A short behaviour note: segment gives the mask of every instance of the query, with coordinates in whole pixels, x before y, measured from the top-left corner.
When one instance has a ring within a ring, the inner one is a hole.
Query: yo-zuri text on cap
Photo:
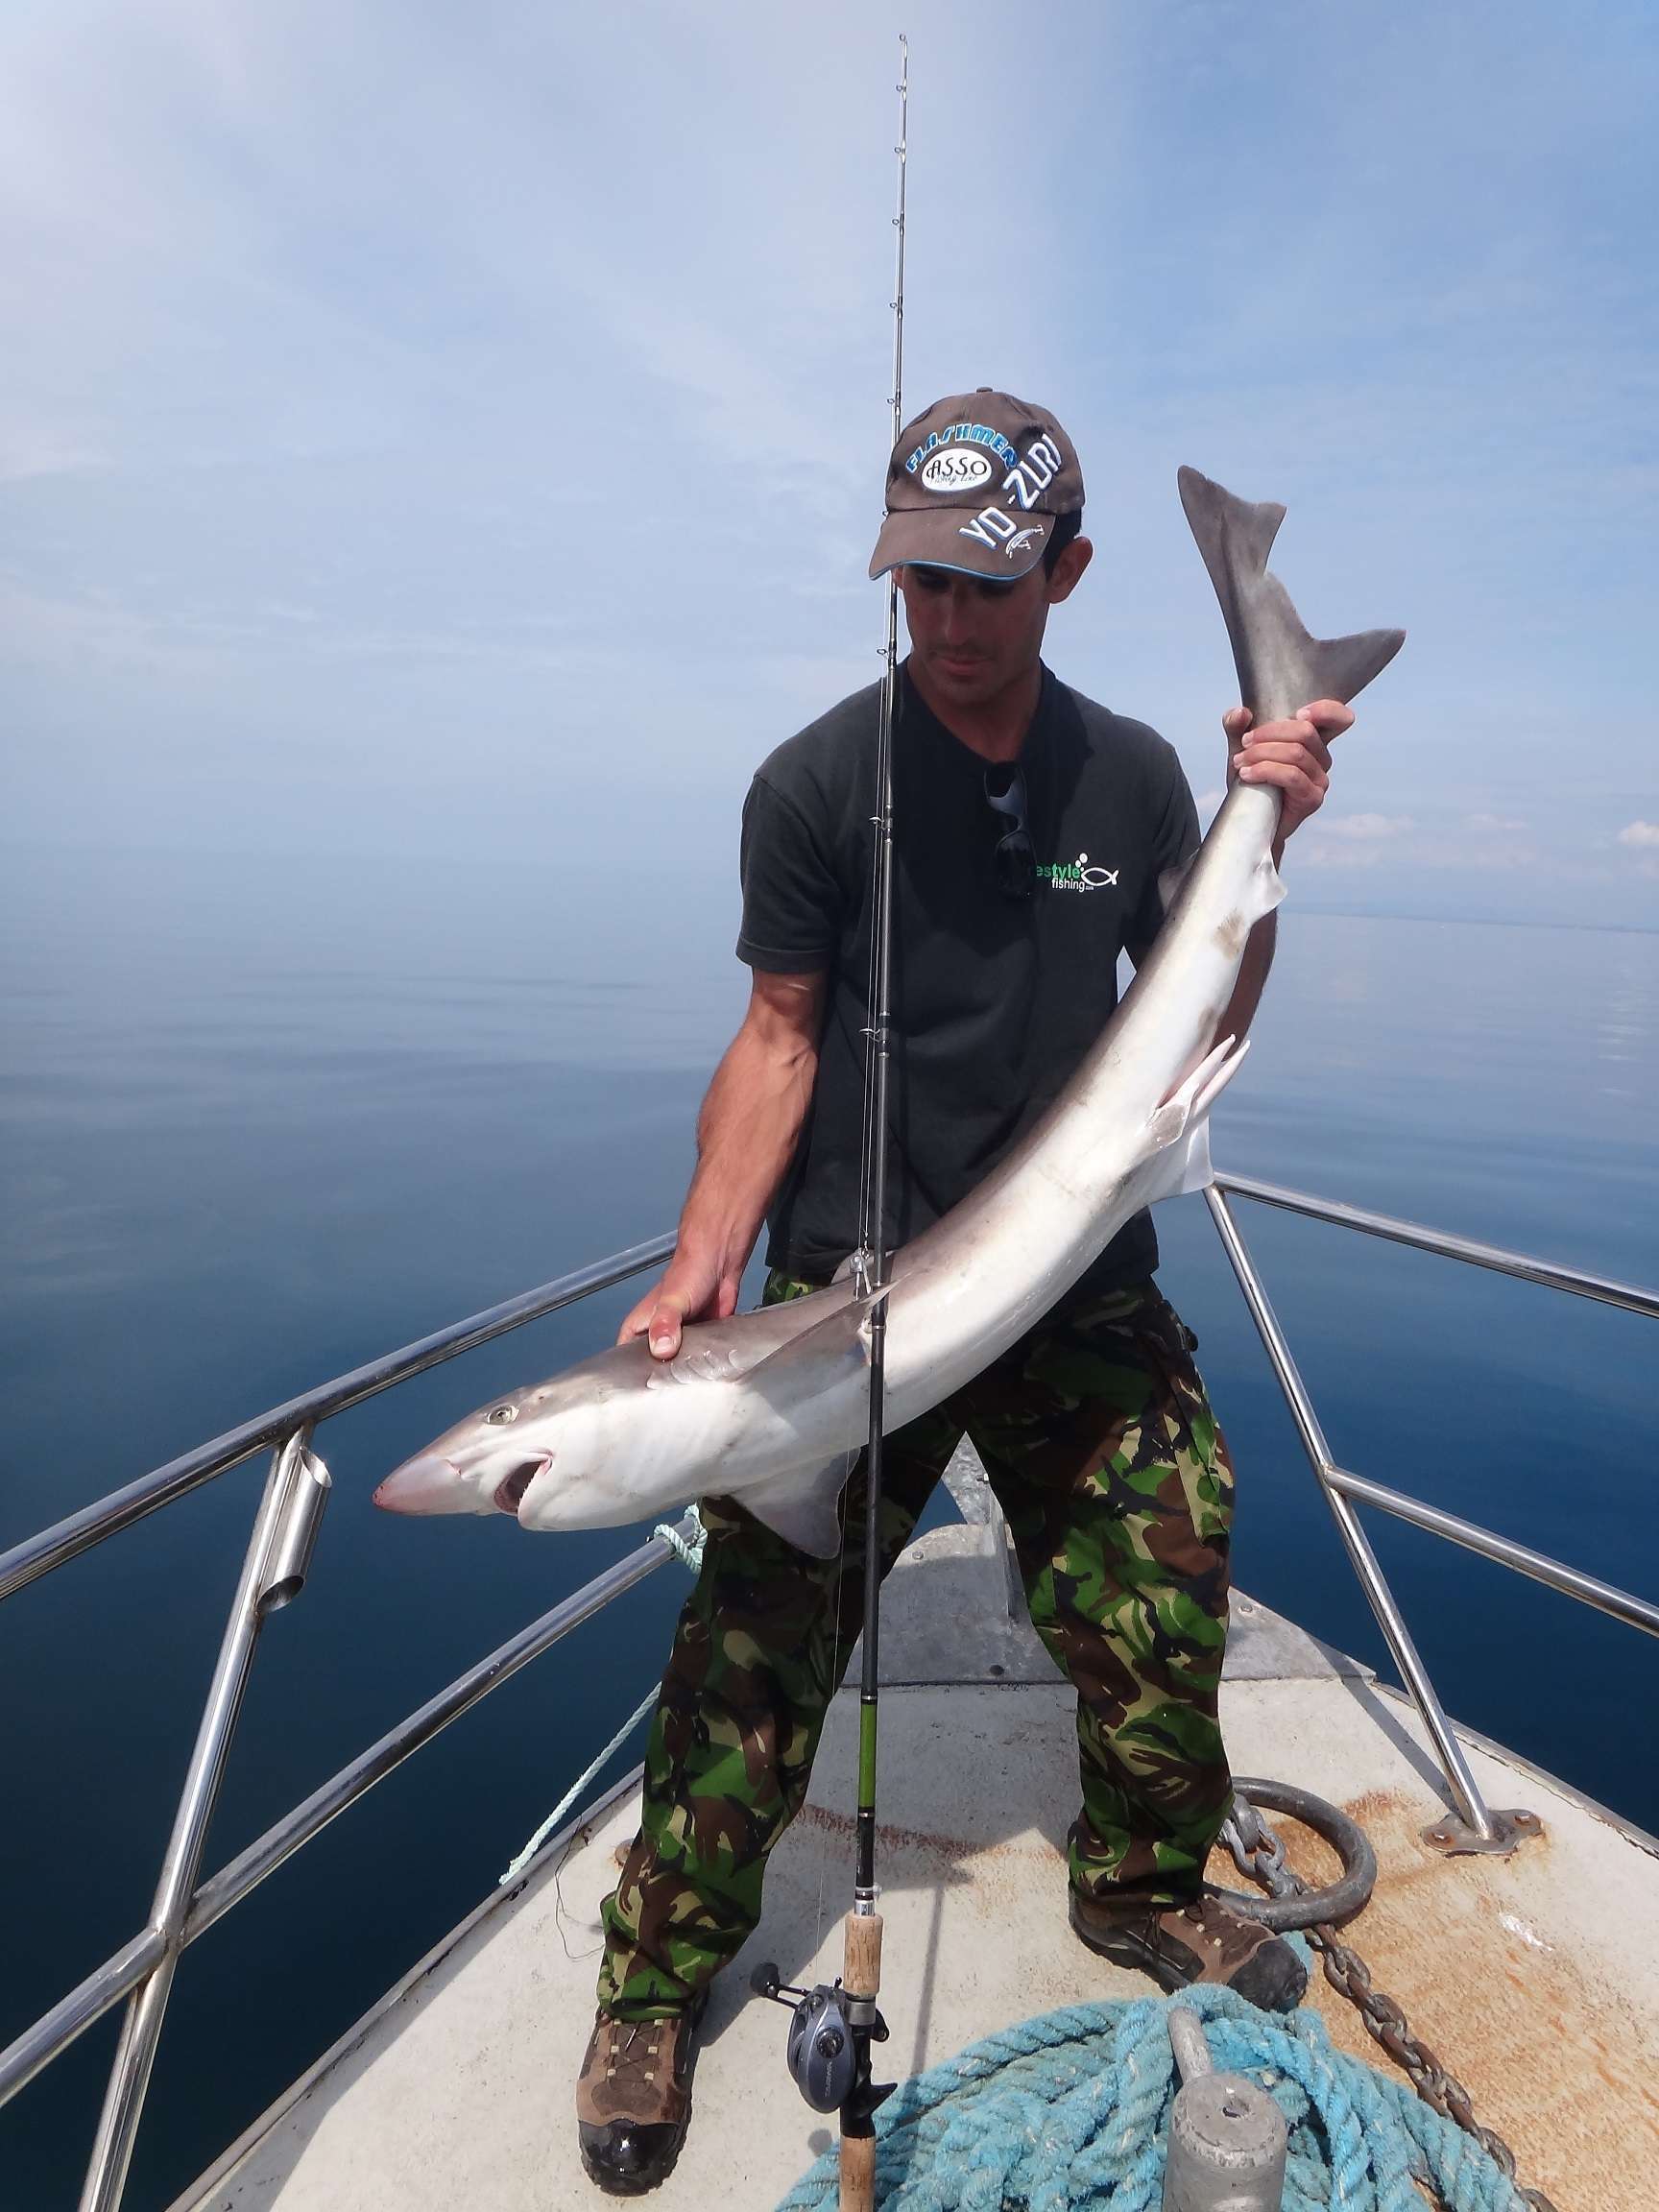
[[[1003,581],[1018,580],[1041,561],[1058,517],[1082,512],[1084,493],[1080,466],[1069,437],[1050,412],[987,387],[940,400],[907,425],[894,447],[886,478],[886,516],[869,566],[872,579],[902,564],[921,564]]]

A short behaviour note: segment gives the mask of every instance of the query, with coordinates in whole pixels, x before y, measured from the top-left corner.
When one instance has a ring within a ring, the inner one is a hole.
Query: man
[[[1089,568],[1081,473],[1070,441],[1050,413],[987,389],[941,400],[906,429],[893,454],[872,577],[897,567],[910,640],[895,724],[894,1020],[887,1245],[900,1248],[971,1191],[1060,1090],[1113,1011],[1118,951],[1142,960],[1163,919],[1158,880],[1197,847],[1196,809],[1173,750],[1152,732],[1068,690],[1040,661],[1046,620]],[[965,1429],[1008,1518],[1036,1629],[1077,1689],[1082,1803],[1069,1844],[1070,1923],[1085,1945],[1173,1986],[1221,1981],[1266,2007],[1294,2006],[1306,1976],[1287,1945],[1203,1894],[1201,1873],[1232,1795],[1215,1712],[1227,1607],[1232,1468],[1190,1355],[1195,1341],[1152,1284],[1157,1240],[1142,1213],[1041,1323],[961,1393],[887,1440],[882,1527],[884,1567],[902,1548]],[[708,1544],[698,1584],[682,1614],[646,1757],[641,1827],[605,1913],[600,2008],[576,2096],[583,2161],[602,2189],[636,2194],[667,2175],[686,2132],[695,2026],[709,1983],[757,1922],[766,1856],[805,1798],[821,1722],[859,1630],[863,1571],[862,1477],[854,1474],[839,1559],[808,1559],[731,1501],[705,1501]],[[772,755],[756,776],[743,814],[741,957],[753,971],[752,1002],[699,1117],[699,1159],[667,1272],[622,1325],[667,1359],[686,1320],[731,1314],[763,1216],[770,1216],[768,1303],[826,1283],[856,1241],[878,686],[843,703]],[[1224,717],[1233,774],[1282,791],[1282,839],[1322,803],[1332,736],[1352,723],[1345,706],[1317,701],[1295,719],[1251,731],[1241,709]],[[1255,930],[1217,1035],[1244,1033],[1272,958],[1272,919]]]

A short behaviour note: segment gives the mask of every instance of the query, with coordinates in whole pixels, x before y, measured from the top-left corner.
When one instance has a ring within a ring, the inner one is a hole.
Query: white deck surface
[[[1235,1769],[1296,1782],[1351,1810],[1370,1831],[1382,1867],[1376,1899],[1347,1936],[1518,2154],[1524,2180],[1547,2188],[1563,2212],[1645,2204],[1659,2151],[1659,1865],[1652,1848],[1533,1770],[1471,1742],[1471,1764],[1490,1804],[1539,1812],[1547,1834],[1507,1860],[1437,1857],[1419,1839],[1445,1803],[1409,1707],[1263,1609],[1237,1599],[1222,1712]],[[886,1929],[882,2003],[893,2031],[882,2078],[916,2073],[994,2029],[1070,2001],[1144,1993],[1151,1985],[1086,1953],[1066,1926],[1063,1842],[1077,1792],[1071,1700],[1024,1625],[1006,1621],[996,1530],[950,1528],[924,1539],[895,1574],[884,1607],[880,1859]],[[571,2088],[591,2025],[601,1902],[636,1823],[637,1785],[592,1824],[550,1847],[517,1893],[482,1909],[174,2209],[301,2212],[536,2212],[603,2202],[579,2169]],[[829,2125],[803,2106],[782,2067],[785,2012],[750,1995],[749,1969],[771,1957],[793,1983],[834,1978],[849,1893],[856,1697],[844,1692],[831,1714],[808,1807],[774,1858],[761,1930],[711,1998],[688,2142],[674,2176],[649,2200],[657,2207],[771,2207],[830,2140]],[[1312,1999],[1345,2046],[1374,2056],[1352,2010],[1315,1976]],[[1312,1843],[1307,1872],[1329,1863]]]

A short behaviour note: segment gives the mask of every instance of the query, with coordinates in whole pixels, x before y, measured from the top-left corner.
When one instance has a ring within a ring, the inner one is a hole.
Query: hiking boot
[[[1307,1971],[1288,1944],[1261,1924],[1231,1911],[1216,1896],[1201,1894],[1181,1906],[1111,1905],[1070,1892],[1070,1917],[1074,1932],[1089,1948],[1115,1962],[1148,1972],[1166,1993],[1194,1983],[1225,1985],[1264,2010],[1290,2010],[1298,2004],[1307,1984]]]
[[[585,2171],[602,2191],[618,2196],[642,2194],[660,2184],[675,2167],[691,2117],[691,2084],[697,2032],[706,2001],[701,1996],[689,2010],[666,2019],[627,2022],[599,2011],[577,2083],[576,2101],[581,2155]]]

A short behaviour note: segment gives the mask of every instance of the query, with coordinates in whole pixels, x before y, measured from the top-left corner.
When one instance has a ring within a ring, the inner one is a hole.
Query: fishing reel
[[[855,2116],[864,2120],[889,2089],[875,2090],[869,2080],[868,2042],[885,2040],[889,2031],[878,2011],[869,2025],[856,2025],[849,2015],[850,2000],[839,1978],[831,1984],[818,1984],[808,1990],[781,1984],[775,1962],[758,1965],[750,1979],[756,1994],[782,2005],[792,2012],[785,2057],[790,2072],[806,2104],[821,2114],[844,2111],[861,2089],[857,2104],[869,2107]]]

